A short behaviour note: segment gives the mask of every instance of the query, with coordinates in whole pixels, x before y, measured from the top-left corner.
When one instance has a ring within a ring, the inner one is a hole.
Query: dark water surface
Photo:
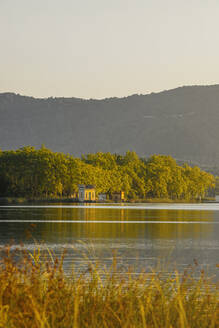
[[[105,265],[112,264],[112,253],[117,255],[119,268],[131,265],[136,273],[142,270],[148,270],[160,263],[160,267],[164,264],[165,270],[170,271],[177,269],[182,271],[196,260],[200,268],[218,276],[219,272],[216,266],[219,262],[219,204],[186,205],[182,204],[160,204],[111,206],[107,205],[77,206],[56,204],[56,206],[47,205],[39,206],[0,206],[0,246],[4,246],[13,240],[13,247],[18,247],[22,241],[31,252],[39,241],[42,251],[49,249],[56,255],[60,255],[65,248],[67,252],[64,261],[64,266],[67,272],[73,265],[78,268],[86,270],[87,266],[87,257],[93,261],[100,259]],[[31,239],[27,232],[30,228],[33,232]]]

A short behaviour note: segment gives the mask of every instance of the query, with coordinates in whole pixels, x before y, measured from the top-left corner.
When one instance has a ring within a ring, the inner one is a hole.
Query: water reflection
[[[81,242],[85,245],[91,245],[96,257],[100,258],[107,262],[112,256],[112,250],[116,249],[121,261],[134,265],[137,271],[143,267],[153,265],[159,258],[174,263],[180,268],[192,263],[195,257],[203,266],[209,265],[214,268],[218,262],[219,238],[219,211],[207,210],[159,209],[151,209],[107,208],[73,208],[68,206],[55,208],[51,207],[17,208],[0,208],[0,244],[4,245],[14,238],[16,244],[24,241],[30,248],[34,246],[33,240],[27,240],[25,231],[30,229],[31,221],[36,222],[33,232],[33,239],[43,241],[58,254],[64,248],[68,249],[65,265],[73,261],[82,264],[81,255],[84,251]]]
[[[212,234],[213,225],[215,214],[213,211],[158,210],[138,210],[120,209],[72,208],[39,208],[33,209],[27,208],[14,209],[8,208],[4,210],[0,209],[0,220],[22,220],[45,221],[37,224],[36,234],[38,238],[45,240],[51,240],[55,234],[59,242],[66,238],[109,238],[143,238],[160,239],[207,238]],[[66,221],[81,221],[85,224],[65,222]],[[24,222],[21,227],[27,228],[29,224]],[[143,221],[148,224],[142,224],[132,222],[139,222]],[[64,222],[60,224],[55,222],[57,220]],[[22,224],[13,223],[14,227]],[[190,224],[183,224],[183,222],[193,222]],[[6,227],[9,229],[9,223],[5,223]],[[178,224],[170,224],[171,221]],[[127,224],[125,224],[130,221],[133,223]],[[160,224],[153,224],[158,221]],[[102,223],[103,221],[107,221],[107,223]],[[210,223],[208,224],[200,224],[202,223]],[[101,221],[101,224],[96,222]],[[54,222],[47,222],[51,220]],[[165,224],[166,221],[170,222]]]

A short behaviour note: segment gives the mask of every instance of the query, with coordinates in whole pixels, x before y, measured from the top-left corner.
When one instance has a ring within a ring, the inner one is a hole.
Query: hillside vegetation
[[[0,93],[0,148],[4,150],[9,149],[16,149],[26,145],[32,145],[38,148],[43,144],[54,151],[59,151],[79,156],[84,153],[109,152],[123,154],[129,150],[133,150],[140,156],[149,156],[155,153],[171,155],[178,160],[191,160],[198,165],[219,166],[219,85],[213,86],[196,86],[184,87],[162,92],[145,95],[134,95],[123,98],[112,98],[100,100],[87,100],[75,98],[57,98],[39,99],[8,93]]]

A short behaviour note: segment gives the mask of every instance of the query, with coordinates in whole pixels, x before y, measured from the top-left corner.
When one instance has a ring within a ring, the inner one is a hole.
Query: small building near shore
[[[96,201],[95,186],[91,185],[79,185],[78,188],[78,196],[79,202],[92,202]]]
[[[98,198],[98,200],[102,202],[107,200],[108,196],[106,193],[99,193]]]
[[[125,200],[125,195],[124,191],[119,191],[121,192],[115,192],[111,194],[111,197],[112,201],[117,202],[124,202]]]

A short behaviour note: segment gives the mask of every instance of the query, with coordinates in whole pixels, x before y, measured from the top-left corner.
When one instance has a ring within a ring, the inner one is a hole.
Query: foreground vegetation
[[[127,152],[124,156],[116,154],[104,153],[88,154],[79,158],[61,153],[56,153],[44,147],[38,150],[33,147],[25,147],[15,151],[0,151],[0,197],[16,197],[34,199],[34,198],[71,197],[74,193],[78,191],[78,184],[92,184],[96,186],[96,193],[106,193],[110,194],[119,191],[124,191],[127,199],[151,199],[156,198],[160,199],[189,200],[204,198],[210,189],[214,188],[215,184],[215,180],[212,175],[201,170],[197,167],[191,167],[187,165],[179,166],[171,156],[157,155],[152,156],[148,159],[139,158],[135,152]]]
[[[53,261],[41,261],[39,252],[35,251],[32,256],[25,251],[13,254],[8,247],[6,254],[2,259],[0,267],[0,327],[5,328],[71,328],[87,327],[91,328],[114,327],[130,328],[135,327],[190,328],[216,328],[219,324],[219,292],[215,284],[209,282],[202,271],[199,278],[194,278],[194,273],[191,268],[181,276],[177,272],[164,280],[158,274],[153,272],[149,274],[143,273],[136,277],[130,271],[122,275],[118,275],[115,261],[110,269],[102,271],[98,266],[90,263],[87,270],[80,274],[73,273],[67,277],[63,272],[62,259]]]

